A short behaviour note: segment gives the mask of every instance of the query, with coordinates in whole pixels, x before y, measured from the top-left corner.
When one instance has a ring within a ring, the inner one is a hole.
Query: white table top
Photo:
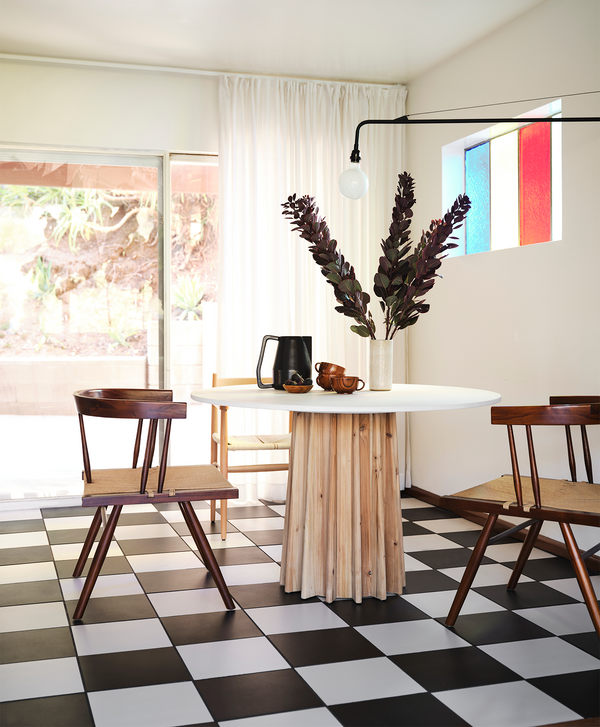
[[[194,401],[217,405],[261,409],[319,413],[376,413],[451,410],[486,406],[498,403],[501,399],[500,394],[484,390],[456,387],[402,384],[394,384],[391,391],[371,391],[366,388],[362,391],[348,395],[325,391],[315,385],[310,392],[303,394],[295,394],[273,389],[260,389],[255,385],[216,387],[191,392],[191,397]]]

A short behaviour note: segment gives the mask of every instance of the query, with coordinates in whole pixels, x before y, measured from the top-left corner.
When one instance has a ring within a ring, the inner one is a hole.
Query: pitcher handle
[[[262,382],[261,377],[261,369],[267,341],[270,340],[279,340],[279,337],[270,335],[265,335],[263,339],[259,356],[256,373],[257,384],[259,388],[263,389],[274,388],[274,384],[266,384]]]

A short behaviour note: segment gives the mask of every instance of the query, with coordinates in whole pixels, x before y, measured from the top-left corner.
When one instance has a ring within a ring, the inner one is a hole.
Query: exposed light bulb
[[[361,199],[366,193],[369,186],[369,181],[367,176],[360,168],[359,162],[351,162],[349,168],[341,174],[338,183],[339,190],[344,197],[351,199]]]

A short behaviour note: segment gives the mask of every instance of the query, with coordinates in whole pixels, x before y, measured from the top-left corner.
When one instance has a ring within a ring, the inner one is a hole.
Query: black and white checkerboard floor
[[[213,725],[232,727],[317,727],[335,725],[521,727],[581,720],[599,715],[599,644],[568,561],[535,549],[517,591],[510,593],[504,588],[520,544],[514,540],[491,546],[454,630],[445,629],[443,622],[479,529],[476,525],[407,496],[403,500],[407,585],[402,596],[379,600],[325,602],[284,593],[278,585],[284,506],[229,506],[229,538],[223,543],[202,502],[199,513],[238,608],[228,613],[197,555],[176,504],[125,508],[111,549],[82,624],[70,620],[82,582],[70,576],[93,513],[80,508],[0,512],[0,725],[158,727]],[[600,592],[600,576],[593,575],[594,586]]]

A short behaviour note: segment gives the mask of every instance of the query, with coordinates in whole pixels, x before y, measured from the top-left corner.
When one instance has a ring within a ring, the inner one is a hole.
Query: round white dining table
[[[469,388],[405,384],[394,384],[391,391],[371,391],[367,389],[349,395],[324,391],[316,387],[303,395],[272,389],[260,389],[255,385],[219,387],[191,392],[194,401],[220,406],[293,411],[291,446],[281,567],[281,583],[287,592],[300,591],[303,598],[322,595],[328,603],[337,598],[352,598],[358,603],[368,595],[384,600],[388,593],[401,593],[405,579],[396,422],[396,413],[461,409],[488,406],[498,403],[502,397],[496,392]]]

